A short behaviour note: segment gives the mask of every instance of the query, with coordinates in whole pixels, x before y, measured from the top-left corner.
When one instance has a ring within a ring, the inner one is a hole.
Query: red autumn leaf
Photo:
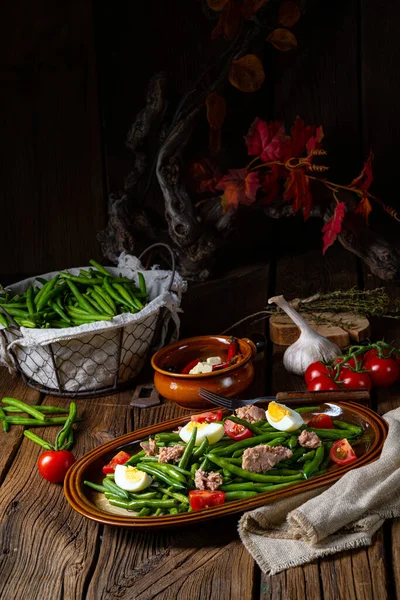
[[[247,173],[246,169],[237,169],[235,170],[231,170],[220,180],[216,186],[216,189],[223,190],[224,194],[222,200],[222,204],[226,213],[227,212],[235,208],[240,204],[250,205],[254,203],[256,199],[256,193],[260,186],[258,174],[256,171]]]
[[[370,214],[372,210],[372,207],[368,197],[364,196],[356,207],[354,211],[354,213],[358,214],[364,218],[367,224],[368,224],[369,213]]]
[[[294,169],[290,171],[290,175],[286,180],[283,198],[287,202],[292,202],[292,207],[295,214],[299,211],[303,212],[304,221],[309,218],[312,204],[312,196],[311,196],[309,180],[305,173],[305,169]]]
[[[294,157],[298,157],[304,154],[306,150],[308,142],[315,132],[315,126],[309,125],[305,127],[304,122],[299,116],[297,116],[291,131],[292,140],[290,146],[288,150],[289,154],[286,158]]]
[[[216,192],[216,186],[221,178],[221,174],[217,165],[211,160],[207,158],[201,158],[194,161],[189,167],[187,181],[190,193]]]
[[[267,123],[257,117],[250,127],[248,133],[245,137],[245,141],[247,146],[249,156],[259,156],[263,162],[270,161],[279,160],[284,156],[289,138],[285,134],[284,126],[278,122],[273,122]]]
[[[324,134],[322,126],[318,126],[316,130],[315,135],[311,136],[307,142],[306,145],[307,154],[309,155],[315,150],[320,148],[321,147],[321,143],[324,137]]]
[[[374,157],[373,153],[371,151],[367,160],[365,163],[360,175],[351,182],[350,187],[352,187],[364,191],[368,190],[373,180],[372,165],[372,161]]]
[[[299,19],[301,15],[300,10],[295,2],[291,1],[292,0],[288,0],[283,3],[279,9],[278,14],[278,22],[285,27],[291,27],[295,25]]]
[[[208,95],[206,99],[207,117],[208,122],[211,128],[216,129],[221,129],[226,115],[226,102],[224,98],[216,93],[213,92]]]
[[[272,203],[277,197],[279,193],[279,169],[278,165],[272,165],[271,170],[266,173],[263,180],[261,184],[261,188],[265,193],[266,195],[261,197],[260,202],[261,205],[267,205]]]
[[[231,84],[242,92],[253,92],[258,90],[262,85],[265,79],[264,69],[260,59],[255,54],[247,54],[239,59],[233,60],[231,66],[228,77]]]
[[[269,0],[244,0],[243,6],[242,8],[242,12],[244,19],[248,19],[249,18],[264,6]]]
[[[341,232],[343,219],[345,215],[345,202],[341,202],[336,205],[334,214],[332,218],[325,224],[322,230],[324,234],[323,239],[323,254],[325,254],[326,250],[336,241],[337,235]]]
[[[266,39],[277,49],[281,51],[289,51],[295,49],[297,46],[297,40],[293,33],[286,29],[278,28],[271,32],[269,36]]]

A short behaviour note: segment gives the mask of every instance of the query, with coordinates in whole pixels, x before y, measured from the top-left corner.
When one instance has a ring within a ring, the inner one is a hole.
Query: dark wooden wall
[[[172,103],[177,100],[218,46],[211,44],[209,35],[213,25],[201,11],[200,0],[150,0],[140,3],[125,0],[57,3],[41,0],[31,4],[26,0],[15,0],[4,5],[0,28],[0,94],[2,157],[0,164],[1,233],[0,238],[0,277],[30,274],[85,263],[90,256],[101,256],[95,233],[105,224],[107,193],[121,187],[130,164],[130,156],[124,145],[127,131],[134,115],[142,106],[149,75],[162,69],[169,73]],[[280,54],[267,44],[265,50],[267,80],[263,92],[249,98],[249,119],[254,116],[251,111],[271,117],[271,106],[275,115],[289,123],[298,113],[309,123],[324,124],[333,176],[346,183],[356,174],[371,146],[375,154],[375,191],[388,203],[399,206],[396,194],[397,111],[400,100],[400,83],[397,75],[400,56],[397,28],[400,5],[393,0],[380,4],[372,0],[338,0],[334,3],[312,0],[302,2],[303,16],[294,30],[300,43],[297,52]]]

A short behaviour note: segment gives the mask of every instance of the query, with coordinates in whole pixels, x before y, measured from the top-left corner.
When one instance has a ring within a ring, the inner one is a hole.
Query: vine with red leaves
[[[290,203],[294,214],[302,213],[304,220],[308,219],[314,202],[310,185],[318,182],[331,191],[336,203],[333,215],[323,226],[323,253],[334,243],[346,220],[351,220],[351,216],[364,219],[367,223],[374,201],[396,220],[400,222],[400,217],[394,209],[386,205],[368,190],[373,180],[372,165],[373,156],[371,152],[360,174],[348,185],[341,185],[324,178],[324,174],[330,168],[320,162],[327,153],[322,146],[324,135],[322,127],[305,126],[304,121],[297,117],[291,131],[291,135],[287,135],[283,124],[277,121],[267,122],[259,118],[255,119],[245,137],[248,155],[253,158],[245,167],[231,170],[221,177],[211,163],[203,160],[192,165],[191,174],[198,192],[222,192],[219,199],[225,212],[237,209],[241,205],[254,205],[263,206],[271,204],[281,197],[284,203]],[[340,191],[349,191],[357,197],[357,204],[338,199]]]

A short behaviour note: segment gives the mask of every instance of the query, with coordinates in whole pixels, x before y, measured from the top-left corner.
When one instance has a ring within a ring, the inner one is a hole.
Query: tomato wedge
[[[226,435],[232,439],[236,441],[240,441],[253,436],[252,431],[243,425],[233,422],[228,419],[224,423],[224,430]]]
[[[332,429],[333,427],[333,422],[330,416],[326,414],[320,414],[313,416],[313,418],[307,423],[307,427],[311,427],[323,429]]]
[[[222,410],[218,410],[213,412],[210,411],[198,414],[195,414],[191,416],[191,421],[202,423],[205,422],[209,423],[222,421],[223,416],[223,412]]]
[[[346,439],[342,439],[335,442],[332,446],[330,453],[330,459],[334,462],[339,465],[344,465],[349,464],[358,459],[352,447]]]
[[[204,509],[223,504],[226,496],[224,492],[220,491],[198,490],[191,490],[189,493],[189,500],[191,508],[195,511]]]
[[[103,466],[102,470],[104,474],[114,473],[116,465],[120,465],[124,464],[131,458],[129,454],[123,451],[120,451],[115,455],[107,465]]]

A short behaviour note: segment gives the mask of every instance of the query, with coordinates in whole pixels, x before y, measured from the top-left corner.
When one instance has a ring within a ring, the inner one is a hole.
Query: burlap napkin
[[[387,518],[400,517],[400,407],[383,416],[389,425],[389,431],[379,459],[371,464],[350,471],[333,485],[302,493],[273,503],[244,514],[239,523],[239,534],[245,546],[265,573],[274,574],[291,567],[307,563],[324,556],[370,544],[373,535]]]

